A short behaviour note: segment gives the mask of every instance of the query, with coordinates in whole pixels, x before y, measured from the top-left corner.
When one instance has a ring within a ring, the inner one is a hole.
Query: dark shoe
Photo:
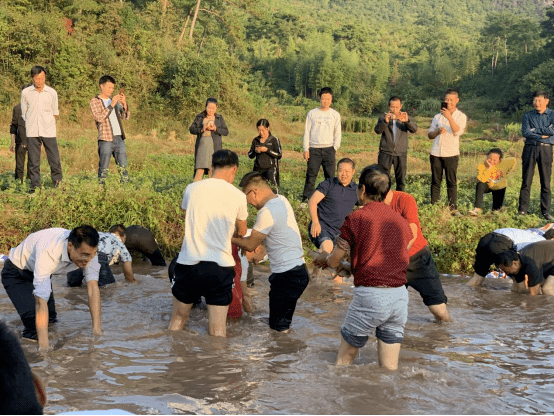
[[[36,331],[29,330],[25,329],[22,334],[22,338],[33,341],[38,341],[38,337]]]
[[[55,315],[54,317],[50,317],[49,319],[49,323],[57,323],[58,321],[57,317]]]
[[[553,220],[553,217],[548,213],[544,213],[543,216],[546,220],[551,221]]]

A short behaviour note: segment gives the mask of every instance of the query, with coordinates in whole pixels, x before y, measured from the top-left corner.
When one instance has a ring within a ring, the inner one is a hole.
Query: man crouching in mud
[[[337,358],[336,365],[350,365],[354,360],[359,349],[367,343],[369,336],[375,333],[378,340],[378,360],[380,366],[392,370],[397,370],[400,349],[408,311],[408,293],[406,287],[406,272],[409,262],[409,253],[407,248],[412,236],[408,223],[403,217],[384,202],[390,188],[390,177],[374,166],[366,167],[361,173],[358,188],[359,201],[362,208],[348,216],[341,228],[341,233],[332,254],[323,252],[313,263],[322,268],[339,266],[342,258],[350,251],[354,281],[353,299],[349,307],[341,328],[342,339]]]

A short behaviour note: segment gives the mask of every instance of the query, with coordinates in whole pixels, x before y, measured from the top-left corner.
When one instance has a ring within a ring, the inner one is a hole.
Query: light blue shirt
[[[508,237],[513,241],[517,251],[519,251],[529,244],[540,241],[544,241],[545,238],[530,231],[513,228],[506,228],[494,230],[495,233],[501,234]]]

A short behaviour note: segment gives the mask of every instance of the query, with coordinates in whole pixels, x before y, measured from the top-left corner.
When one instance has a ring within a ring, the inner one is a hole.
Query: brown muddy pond
[[[134,266],[139,285],[124,284],[120,268],[115,268],[117,283],[101,289],[104,336],[93,339],[85,288],[67,288],[63,277],[53,278],[59,322],[49,329],[55,349],[46,355],[38,355],[34,342],[22,341],[31,367],[46,381],[49,400],[44,413],[51,414],[73,411],[119,409],[138,414],[530,414],[554,412],[554,299],[541,296],[533,297],[511,293],[509,280],[487,279],[484,288],[469,288],[464,285],[466,278],[444,276],[443,281],[453,324],[436,324],[416,291],[410,290],[409,315],[397,373],[383,370],[376,365],[376,344],[372,342],[362,349],[353,366],[337,368],[334,364],[339,343],[339,329],[352,295],[351,285],[338,286],[325,279],[310,283],[298,304],[290,334],[280,334],[268,329],[268,268],[256,265],[255,312],[229,323],[227,340],[207,336],[207,311],[194,308],[184,331],[173,333],[166,331],[171,311],[171,297],[166,269],[147,266],[141,263]],[[0,286],[0,315],[20,333],[21,323],[4,290]]]

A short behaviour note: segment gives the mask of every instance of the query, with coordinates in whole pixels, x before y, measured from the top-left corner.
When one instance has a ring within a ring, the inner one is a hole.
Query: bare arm
[[[346,252],[345,250],[340,248],[336,245],[332,253],[327,257],[326,261],[328,266],[332,268],[337,268],[341,262],[342,258],[345,256]]]
[[[231,242],[236,245],[240,248],[247,251],[252,252],[263,242],[266,237],[266,235],[256,230],[252,230],[252,231],[249,237],[243,237],[239,238],[233,237]]]
[[[247,232],[247,221],[245,220],[238,220],[237,218],[235,225],[235,236],[239,237],[243,237]]]
[[[89,308],[92,320],[93,330],[94,335],[100,335],[102,330],[101,319],[101,307],[100,294],[98,285],[98,281],[94,280],[87,281],[87,289],[89,301]]]
[[[131,283],[137,283],[137,280],[135,279],[132,267],[132,262],[128,261],[127,262],[123,262],[122,266],[123,270],[123,273],[126,280],[127,281]]]
[[[35,320],[38,340],[39,349],[48,349],[49,347],[48,331],[49,315],[48,305],[46,300],[39,297],[35,297],[35,302],[36,316]]]
[[[541,295],[542,294],[541,289],[541,285],[539,284],[532,287],[529,287],[529,292],[531,296]]]
[[[417,238],[417,225],[414,223],[410,223],[409,226],[412,232],[413,237],[409,242],[407,249],[410,250],[414,243]]]
[[[312,225],[311,228],[310,233],[313,237],[317,237],[321,232],[321,228],[318,216],[317,215],[317,207],[319,203],[326,197],[322,192],[316,190],[310,198],[308,202],[309,214],[312,221]]]

